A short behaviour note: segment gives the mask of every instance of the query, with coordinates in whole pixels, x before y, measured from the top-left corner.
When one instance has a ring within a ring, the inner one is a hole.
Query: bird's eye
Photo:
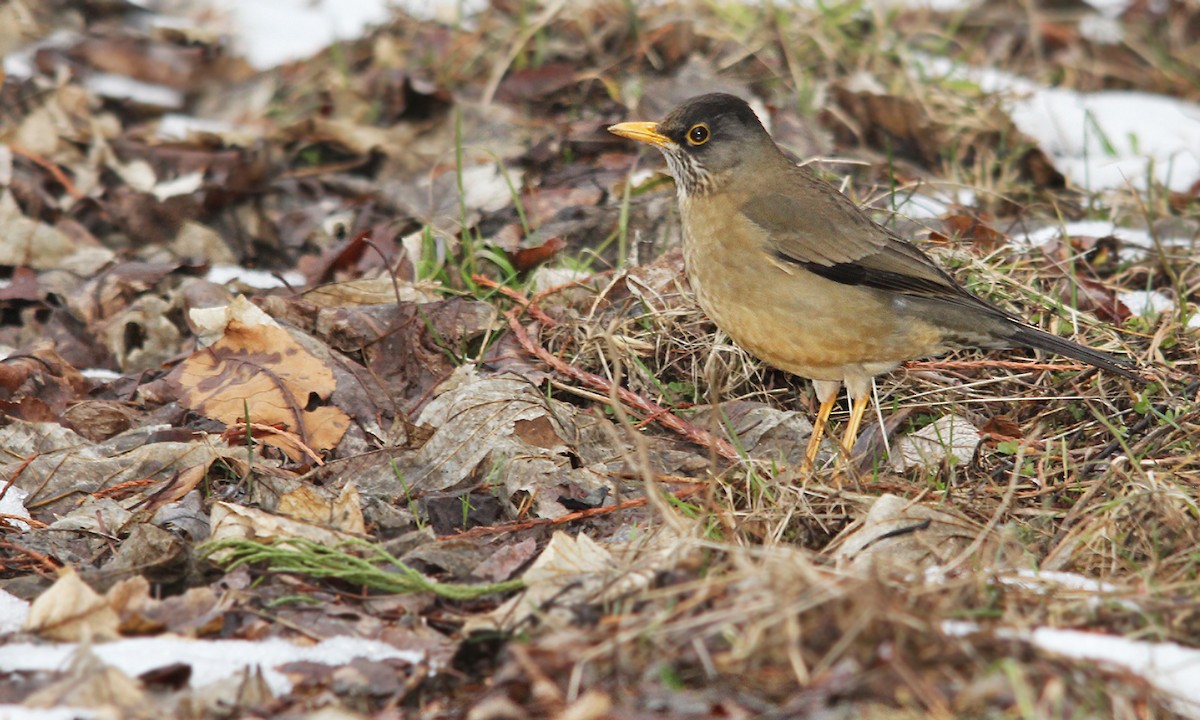
[[[710,138],[710,131],[706,124],[701,123],[693,126],[689,129],[687,136],[688,143],[692,146],[700,146],[707,142]]]

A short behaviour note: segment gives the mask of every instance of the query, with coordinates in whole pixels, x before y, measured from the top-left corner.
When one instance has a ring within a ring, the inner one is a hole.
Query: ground
[[[12,3],[0,12],[0,49],[9,54],[0,99],[0,475],[2,486],[0,701],[8,712],[197,717],[628,718],[1200,717],[1198,566],[1197,249],[1200,221],[1200,9],[1186,0],[1107,7],[987,1],[971,8],[726,4],[530,3],[498,1],[478,13],[440,21],[403,14],[306,58],[267,68],[251,66],[223,34],[145,22],[146,11],[116,3]],[[1145,383],[1014,350],[917,359],[878,380],[874,407],[850,462],[826,453],[812,474],[799,469],[816,404],[808,382],[764,366],[724,338],[693,303],[684,273],[674,189],[658,155],[604,131],[616,121],[660,119],[679,100],[714,89],[748,98],[779,142],[978,293],[1043,328],[1134,361]]]

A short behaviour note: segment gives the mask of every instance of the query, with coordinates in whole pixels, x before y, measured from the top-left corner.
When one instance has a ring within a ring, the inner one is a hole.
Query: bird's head
[[[739,166],[765,153],[779,153],[774,143],[749,105],[738,97],[721,92],[693,97],[677,107],[661,122],[625,122],[607,128],[614,134],[653,145],[663,153],[682,194],[687,195],[705,194],[713,191]]]

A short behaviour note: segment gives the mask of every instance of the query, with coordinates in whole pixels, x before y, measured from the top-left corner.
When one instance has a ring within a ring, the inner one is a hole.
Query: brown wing
[[[848,198],[804,168],[792,165],[786,193],[766,188],[764,192],[752,193],[740,209],[746,218],[763,229],[768,252],[781,261],[799,266],[813,273],[844,284],[867,286],[889,291],[960,302],[969,299],[978,302],[918,249],[870,219]]]

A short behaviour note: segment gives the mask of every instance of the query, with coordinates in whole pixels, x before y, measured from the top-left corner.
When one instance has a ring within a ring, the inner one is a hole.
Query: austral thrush
[[[872,378],[908,360],[965,347],[1023,347],[1059,353],[1128,378],[1141,380],[1124,360],[1039,330],[968,292],[914,245],[872,220],[848,198],[805,167],[798,166],[779,149],[746,102],[729,94],[707,94],[687,100],[660,122],[624,122],[608,128],[613,134],[654,145],[665,157],[676,184],[684,234],[684,256],[689,279],[702,308],[733,340],[772,366],[813,380],[820,407],[806,453],[806,465],[811,468],[841,383],[845,383],[852,407],[842,446],[848,456],[869,400]]]

